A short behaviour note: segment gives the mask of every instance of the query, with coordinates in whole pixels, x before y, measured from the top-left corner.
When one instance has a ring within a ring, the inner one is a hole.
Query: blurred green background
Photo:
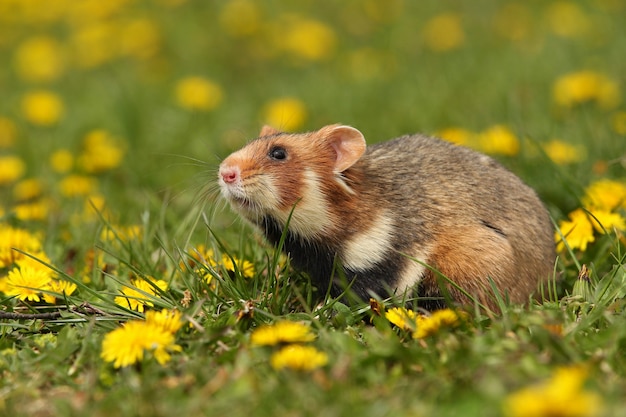
[[[199,189],[213,183],[218,161],[256,135],[264,122],[286,130],[311,130],[337,121],[360,128],[370,143],[413,132],[439,133],[496,155],[540,192],[557,217],[577,206],[580,189],[596,177],[622,175],[626,116],[623,100],[626,1],[618,0],[573,1],[427,1],[377,0],[330,2],[135,0],[59,0],[44,3],[34,0],[0,0],[0,121],[0,155],[17,155],[27,166],[20,178],[43,178],[45,189],[52,189],[65,174],[95,175],[107,202],[114,202],[121,216],[135,216],[155,194],[181,213],[192,203]],[[122,159],[98,170],[81,169],[80,155],[87,146],[85,136],[98,129],[111,139],[94,153],[106,153],[105,147],[122,149]],[[77,159],[62,171],[51,168],[51,156],[59,150],[66,150]],[[542,146],[555,140],[566,149],[551,150],[566,157],[554,165]],[[57,103],[28,102],[29,94],[46,93]],[[496,148],[485,145],[485,137],[493,127],[505,129],[495,133]],[[5,212],[18,202],[5,191]],[[197,166],[189,157],[205,162]]]

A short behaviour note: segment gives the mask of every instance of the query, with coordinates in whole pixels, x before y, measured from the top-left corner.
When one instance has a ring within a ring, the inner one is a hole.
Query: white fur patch
[[[420,282],[423,276],[427,272],[427,267],[423,265],[430,255],[430,250],[427,248],[422,248],[418,249],[414,249],[411,253],[404,254],[411,259],[407,259],[407,265],[401,273],[396,285],[397,293],[401,294],[411,289]],[[421,262],[416,262],[415,260],[419,261]]]
[[[289,230],[304,238],[313,238],[325,236],[332,230],[333,222],[331,218],[327,207],[328,203],[322,191],[319,186],[320,180],[314,172],[306,169],[303,174],[304,188],[302,192],[302,199],[296,205],[289,223]],[[292,209],[288,211],[276,213],[276,217],[286,225]]]
[[[385,259],[391,246],[393,226],[391,219],[384,213],[377,217],[370,228],[355,235],[346,243],[342,258],[343,266],[355,271],[360,271],[369,269]]]

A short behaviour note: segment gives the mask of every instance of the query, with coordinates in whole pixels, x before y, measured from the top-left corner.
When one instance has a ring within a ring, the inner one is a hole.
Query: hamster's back
[[[502,292],[507,292],[513,301],[524,302],[540,281],[551,274],[555,257],[551,222],[545,208],[534,191],[492,158],[469,149],[423,135],[411,135],[370,146],[359,163],[366,172],[375,174],[368,179],[374,185],[370,192],[379,193],[378,199],[387,201],[399,223],[397,233],[403,234],[402,239],[415,241],[420,253],[427,254],[426,262],[463,287],[480,293],[484,291],[476,286],[489,284],[485,279],[478,283],[475,275],[486,274],[495,280]],[[421,283],[425,293],[438,293],[438,286],[432,274]]]

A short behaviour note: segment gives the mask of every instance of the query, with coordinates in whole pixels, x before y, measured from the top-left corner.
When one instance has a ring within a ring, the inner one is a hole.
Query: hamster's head
[[[331,229],[336,220],[332,215],[330,196],[334,193],[349,193],[350,189],[344,182],[342,173],[354,165],[365,152],[366,146],[363,135],[355,128],[339,125],[331,125],[314,132],[292,134],[280,132],[268,126],[263,127],[258,138],[229,156],[220,164],[218,178],[222,194],[236,211],[255,224],[267,215],[285,226],[289,220],[289,229],[304,237],[322,236]]]

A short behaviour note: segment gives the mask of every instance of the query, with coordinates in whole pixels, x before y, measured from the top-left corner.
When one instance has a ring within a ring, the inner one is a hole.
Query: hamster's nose
[[[224,183],[229,184],[231,184],[237,182],[239,178],[239,170],[236,168],[230,167],[220,168],[219,174],[221,177]]]

